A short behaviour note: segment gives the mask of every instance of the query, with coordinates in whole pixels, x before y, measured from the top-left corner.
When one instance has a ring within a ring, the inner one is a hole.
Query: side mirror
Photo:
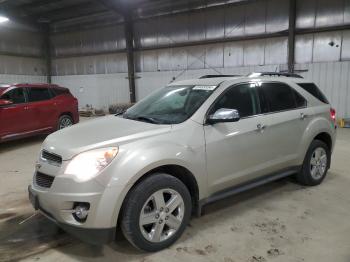
[[[208,117],[207,122],[207,123],[212,124],[223,122],[235,122],[239,121],[240,117],[238,110],[234,109],[220,108],[222,109],[219,109],[213,114]]]
[[[13,104],[13,102],[9,100],[4,99],[0,99],[0,107],[3,106],[5,106]]]

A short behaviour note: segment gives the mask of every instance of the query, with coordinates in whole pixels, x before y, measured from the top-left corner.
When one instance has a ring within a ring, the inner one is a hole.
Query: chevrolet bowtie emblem
[[[36,169],[40,169],[42,165],[40,163],[36,163],[36,167],[35,165]]]

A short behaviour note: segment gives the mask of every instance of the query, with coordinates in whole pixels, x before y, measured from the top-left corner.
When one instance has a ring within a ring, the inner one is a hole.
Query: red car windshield
[[[4,87],[0,86],[0,96],[5,92],[3,91],[7,90],[7,87]]]

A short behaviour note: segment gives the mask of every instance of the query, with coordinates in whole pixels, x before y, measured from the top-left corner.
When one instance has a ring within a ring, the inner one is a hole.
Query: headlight
[[[101,171],[110,164],[117,154],[119,149],[116,147],[111,147],[109,148],[102,148],[84,152],[74,157],[68,165],[64,173],[68,175],[72,175],[76,177],[78,181],[82,182],[90,179],[97,175]]]

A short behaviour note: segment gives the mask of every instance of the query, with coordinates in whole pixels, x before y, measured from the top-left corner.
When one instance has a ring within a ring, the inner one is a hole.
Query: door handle
[[[261,123],[257,124],[257,129],[255,129],[259,132],[263,132],[266,128],[266,125],[260,124]]]
[[[308,115],[303,113],[300,113],[300,119],[303,120],[308,117]]]

